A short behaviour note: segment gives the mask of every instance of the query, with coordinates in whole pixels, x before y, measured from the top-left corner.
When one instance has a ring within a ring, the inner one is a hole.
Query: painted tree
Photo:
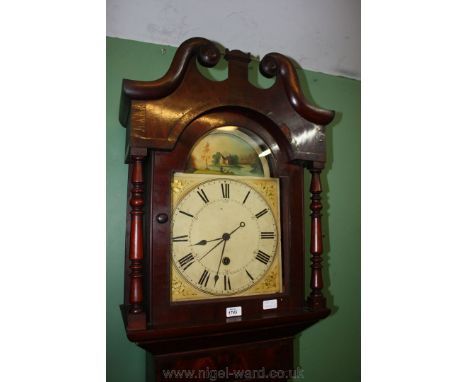
[[[218,165],[220,164],[220,160],[222,156],[223,155],[219,152],[216,152],[216,153],[212,155],[212,160],[213,164],[217,166]]]
[[[204,147],[202,151],[201,157],[205,162],[205,169],[208,169],[208,160],[209,160],[211,156],[210,155],[210,147],[209,142],[207,142]]]
[[[235,166],[239,165],[239,158],[237,154],[233,154],[230,156],[230,160],[229,162],[230,164]]]

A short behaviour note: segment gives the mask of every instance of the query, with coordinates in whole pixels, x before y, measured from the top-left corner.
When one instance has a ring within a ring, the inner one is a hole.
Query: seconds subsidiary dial
[[[232,295],[244,292],[256,284],[267,272],[274,260],[278,249],[278,226],[269,204],[260,193],[247,184],[230,178],[216,178],[201,183],[186,194],[174,208],[172,220],[172,258],[176,269],[191,285],[201,291],[215,296]]]

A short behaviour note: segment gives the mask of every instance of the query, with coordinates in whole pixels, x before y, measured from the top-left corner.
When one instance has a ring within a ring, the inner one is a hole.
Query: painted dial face
[[[268,204],[260,194],[248,185],[231,179],[220,178],[203,182],[185,195],[180,201],[173,212],[172,225],[172,258],[177,269],[188,282],[201,291],[214,295],[230,295],[242,292],[257,283],[270,267],[277,251],[278,241],[278,231],[275,219]]]

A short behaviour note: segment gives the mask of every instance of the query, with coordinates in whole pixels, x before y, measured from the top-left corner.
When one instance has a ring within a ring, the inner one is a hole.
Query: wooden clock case
[[[274,85],[267,89],[258,89],[247,80],[250,55],[237,50],[226,50],[224,57],[228,62],[228,78],[223,81],[212,81],[202,75],[196,66],[214,67],[222,57],[216,45],[204,38],[193,38],[184,42],[178,49],[167,73],[157,81],[123,81],[120,110],[120,123],[127,128],[126,143],[126,161],[129,165],[129,193],[127,223],[124,303],[121,308],[128,339],[147,351],[147,381],[164,380],[162,369],[223,369],[227,367],[238,370],[269,369],[293,369],[293,339],[296,334],[330,314],[321,291],[323,286],[321,270],[322,238],[320,219],[320,174],[325,162],[325,140],[324,127],[333,120],[334,112],[313,107],[303,96],[294,67],[289,59],[278,53],[269,53],[260,61],[260,72],[267,77],[277,77]],[[199,138],[213,129],[233,125],[249,130],[262,139],[272,152],[270,156],[271,176],[280,178],[281,201],[283,292],[272,296],[259,296],[222,298],[206,301],[170,302],[171,231],[171,180],[174,172],[183,172],[191,150]],[[304,296],[304,260],[306,256],[304,245],[304,195],[303,172],[304,166],[312,172],[311,193],[311,263],[312,273],[309,297]],[[226,318],[226,307],[242,306],[242,317]],[[277,310],[263,310],[262,301],[271,298],[279,300]]]

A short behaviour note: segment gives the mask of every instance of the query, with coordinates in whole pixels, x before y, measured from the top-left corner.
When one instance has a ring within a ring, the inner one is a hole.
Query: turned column
[[[321,215],[322,204],[321,203],[321,191],[322,193],[320,177],[321,169],[312,167],[309,170],[312,176],[310,185],[311,201],[310,207],[311,213],[311,237],[310,241],[311,267],[310,293],[307,300],[309,307],[315,310],[326,308],[326,300],[322,293],[323,284],[322,269],[322,264],[323,243],[322,238]]]
[[[131,208],[130,210],[131,220],[130,227],[129,250],[130,271],[129,276],[129,313],[135,314],[139,314],[143,312],[143,208],[144,204],[143,191],[143,186],[144,182],[143,175],[143,156],[132,156],[132,167],[131,182],[133,187],[131,191],[131,197],[129,203]]]

